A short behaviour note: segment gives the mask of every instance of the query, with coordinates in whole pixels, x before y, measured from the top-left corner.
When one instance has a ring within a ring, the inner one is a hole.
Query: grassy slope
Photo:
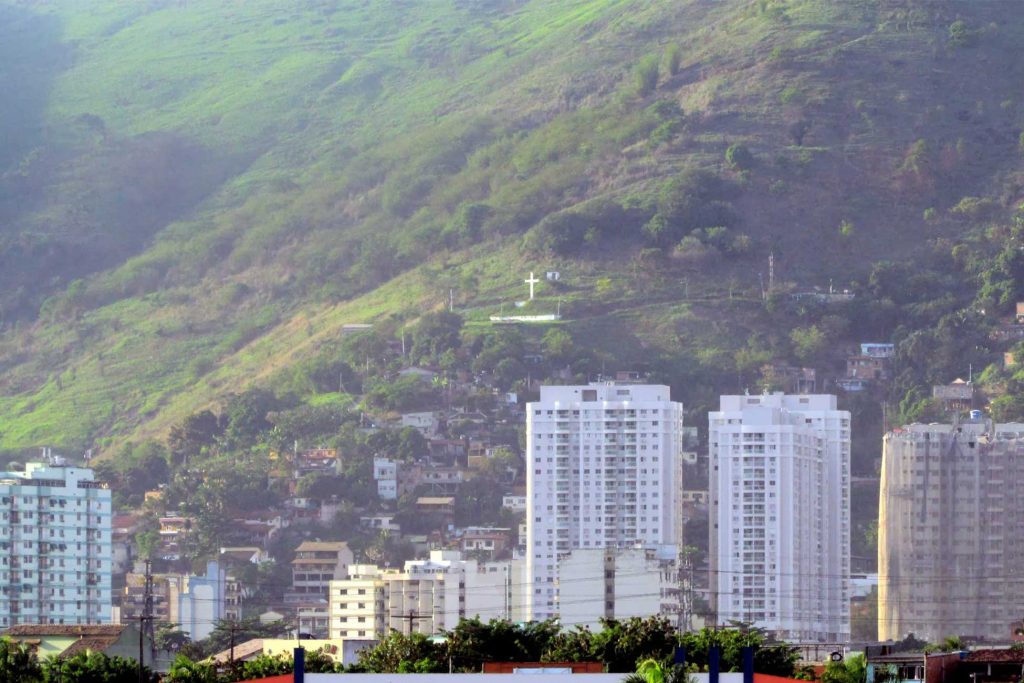
[[[461,307],[477,321],[520,294],[522,273],[554,266],[572,274],[567,306],[575,331],[602,342],[611,356],[640,361],[640,348],[668,358],[725,352],[727,333],[741,337],[765,323],[746,300],[756,287],[761,260],[674,265],[657,277],[623,259],[559,264],[522,256],[518,237],[493,237],[492,245],[430,256],[425,264],[365,295],[353,296],[345,272],[358,248],[350,238],[395,224],[406,234],[433,229],[466,196],[511,208],[535,203],[565,207],[590,196],[632,196],[643,203],[657,180],[688,164],[720,169],[726,145],[745,141],[759,159],[735,202],[759,248],[774,247],[785,279],[817,283],[858,278],[872,259],[910,253],[943,230],[920,220],[923,207],[957,201],[902,187],[893,172],[914,139],[965,150],[942,158],[943,169],[968,195],[1015,171],[1020,103],[1011,97],[1019,68],[1004,57],[1020,35],[1018,11],[999,15],[979,3],[908,10],[903,3],[833,3],[814,0],[760,3],[650,2],[366,3],[305,3],[297,10],[271,2],[132,5],[99,1],[50,5],[76,58],[54,81],[45,117],[54,135],[82,112],[97,115],[119,136],[171,130],[227,156],[242,155],[250,162],[184,219],[166,227],[137,258],[88,280],[87,297],[56,307],[35,326],[5,333],[0,351],[4,372],[0,402],[0,448],[17,448],[46,443],[82,447],[127,434],[154,435],[194,410],[272,373],[338,335],[342,324],[398,315],[407,318],[441,302],[450,284],[460,284]],[[656,150],[619,130],[645,104],[625,95],[635,61],[672,41],[684,48],[681,72],[660,84],[658,97],[675,98],[692,117],[685,132]],[[484,130],[410,216],[384,212],[389,179],[401,186],[403,161],[415,161]],[[980,47],[951,51],[945,44],[946,25],[960,13],[986,34]],[[802,148],[794,146],[787,128],[801,118],[812,123]],[[853,238],[837,239],[837,226],[846,218],[856,224]],[[692,301],[682,302],[680,280],[690,283]],[[729,279],[740,294],[723,302]]]

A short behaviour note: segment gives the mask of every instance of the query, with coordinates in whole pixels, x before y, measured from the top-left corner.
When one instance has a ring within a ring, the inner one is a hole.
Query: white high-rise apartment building
[[[677,544],[679,528],[677,497],[681,486],[680,476],[684,406],[671,400],[668,386],[605,383],[582,386],[541,386],[540,400],[527,406],[527,562],[524,589],[527,615],[536,621],[559,616],[559,559],[575,549],[652,547]],[[655,584],[650,591],[659,592]]]
[[[850,413],[838,410],[835,395],[786,395],[777,393],[758,396],[721,396],[719,411],[709,413],[710,579],[712,606],[719,624],[733,620],[750,622],[790,641],[846,642],[850,634],[849,601],[850,579]]]
[[[111,491],[94,479],[93,470],[73,467],[55,467],[39,463],[28,463],[24,472],[0,472],[0,628],[18,624],[102,624],[111,622],[112,549],[111,544]]]

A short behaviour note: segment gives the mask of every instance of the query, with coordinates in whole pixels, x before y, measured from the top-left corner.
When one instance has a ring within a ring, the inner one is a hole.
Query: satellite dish
[[[843,655],[840,651],[835,651],[830,654],[830,661],[838,663],[843,661]]]

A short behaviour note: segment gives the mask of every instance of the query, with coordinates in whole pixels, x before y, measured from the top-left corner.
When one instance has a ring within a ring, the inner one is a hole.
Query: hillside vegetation
[[[1024,269],[1018,262],[1024,103],[1020,93],[1024,8],[1011,3],[892,0],[744,0],[351,2],[57,1],[0,3],[0,85],[9,96],[0,102],[0,447],[11,454],[36,445],[105,450],[125,440],[160,435],[189,415],[255,384],[314,404],[331,391],[294,379],[304,365],[333,352],[344,324],[375,322],[392,336],[450,300],[473,335],[489,329],[487,318],[525,297],[525,275],[558,269],[560,285],[541,284],[528,312],[563,311],[562,331],[592,354],[574,372],[581,377],[632,366],[672,384],[697,415],[722,391],[757,390],[761,365],[779,359],[837,371],[851,343],[871,340],[901,343],[897,377],[885,398],[907,418],[921,413],[927,386],[994,363],[1003,349],[986,335],[1022,292]],[[846,307],[792,303],[787,291],[831,284],[858,293]],[[1014,396],[1014,380],[992,367],[992,392]],[[547,329],[530,327],[522,333],[537,345]]]

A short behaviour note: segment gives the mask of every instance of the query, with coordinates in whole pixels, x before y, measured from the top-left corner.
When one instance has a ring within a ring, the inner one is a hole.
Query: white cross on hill
[[[530,295],[530,300],[534,300],[534,287],[540,280],[535,277],[532,271],[529,278],[523,281],[529,285]]]

